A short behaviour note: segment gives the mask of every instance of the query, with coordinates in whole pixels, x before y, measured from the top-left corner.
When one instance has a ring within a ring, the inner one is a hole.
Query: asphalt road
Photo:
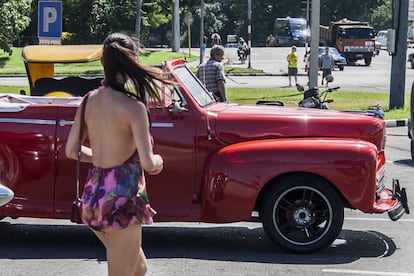
[[[365,66],[362,60],[354,64],[345,66],[343,71],[337,70],[333,71],[334,81],[330,86],[340,86],[342,91],[351,91],[380,92],[389,93],[390,89],[391,62],[392,58],[385,50],[381,50],[380,54],[374,57],[370,66]],[[251,52],[250,65],[252,68],[261,69],[274,76],[259,77],[257,76],[228,76],[226,87],[242,87],[249,88],[253,87],[264,88],[286,88],[288,84],[286,56],[291,49],[288,47],[262,47],[260,48],[253,48]],[[228,59],[228,64],[233,66],[248,67],[248,62],[242,63],[238,60],[235,48],[226,48],[225,55]],[[411,69],[410,64],[406,62],[405,93],[409,93],[414,79],[414,69]],[[301,59],[299,65],[299,73],[298,82],[304,86],[308,81],[304,68],[305,64]],[[299,47],[297,51],[300,58],[303,57],[305,52],[305,47]],[[414,51],[414,50],[409,48],[406,55]],[[193,63],[197,65],[200,61]],[[318,83],[320,83],[320,75]]]
[[[286,55],[290,51],[290,47],[258,47],[251,50],[250,64],[252,68],[264,70],[270,76],[227,76],[226,87],[251,88],[286,88],[288,84]],[[355,91],[378,92],[390,93],[390,81],[391,64],[392,58],[385,50],[381,50],[381,52],[378,56],[374,57],[370,66],[365,66],[361,60],[355,64],[346,66],[343,72],[338,70],[333,72],[334,81],[330,86],[340,86],[342,91]],[[237,55],[236,48],[225,48],[225,57],[228,64],[237,67],[248,67],[248,62],[242,63],[238,60]],[[0,77],[0,85],[11,85],[28,86],[27,78],[23,77]],[[410,68],[409,63],[406,63],[405,89],[405,93],[410,93],[412,84],[414,80],[414,69]],[[299,83],[306,84],[308,80],[304,70],[304,62],[299,61]],[[305,47],[299,47],[297,51],[300,57],[304,57]],[[199,64],[199,60],[189,64],[194,67]],[[414,51],[412,48],[407,50],[407,55]],[[192,49],[192,53],[198,54],[198,49]],[[204,61],[208,59],[208,50],[207,52]],[[188,52],[188,49],[182,49],[183,52]]]
[[[143,229],[143,247],[148,259],[149,269],[148,276],[178,275],[183,276],[211,276],[302,275],[306,276],[325,275],[330,276],[373,275],[414,276],[412,268],[412,256],[414,256],[414,215],[410,214],[395,222],[390,221],[386,214],[372,215],[346,209],[344,226],[338,238],[332,246],[314,254],[304,255],[288,254],[275,247],[265,235],[259,223],[208,224],[204,223],[156,223]],[[85,226],[74,225],[65,220],[27,219],[23,218],[15,220],[8,218],[0,222],[1,243],[0,250],[0,276],[36,276],[40,275],[57,276],[89,276],[106,275],[106,264],[105,251],[99,242]],[[414,198],[414,184],[412,180],[414,173],[414,162],[411,161],[406,126],[387,129],[387,182],[391,183],[391,178],[399,178],[401,184],[407,188],[409,200]],[[411,200],[410,208],[414,208]]]

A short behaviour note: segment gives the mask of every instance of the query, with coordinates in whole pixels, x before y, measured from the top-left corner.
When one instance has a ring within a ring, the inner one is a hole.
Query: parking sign
[[[49,39],[51,40],[56,39],[60,40],[62,31],[62,1],[38,1],[38,35],[39,39]]]

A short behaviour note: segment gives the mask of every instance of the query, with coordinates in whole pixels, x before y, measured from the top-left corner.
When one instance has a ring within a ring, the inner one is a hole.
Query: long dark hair
[[[103,41],[103,49],[102,62],[104,69],[104,85],[107,87],[111,87],[116,90],[126,93],[135,97],[139,100],[147,104],[147,98],[146,93],[148,93],[149,98],[154,98],[160,100],[158,87],[160,83],[173,84],[173,82],[166,79],[161,72],[156,69],[142,63],[137,60],[137,56],[139,48],[139,43],[137,39],[124,33],[112,33]],[[126,87],[126,83],[120,81],[119,77],[126,81],[132,81],[133,86],[133,91],[127,91],[130,90]]]

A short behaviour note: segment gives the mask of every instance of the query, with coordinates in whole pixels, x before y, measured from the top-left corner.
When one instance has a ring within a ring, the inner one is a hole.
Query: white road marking
[[[391,220],[387,218],[367,218],[349,217],[345,217],[345,220],[363,221],[379,221],[390,222]],[[398,222],[414,222],[414,219],[399,219]]]
[[[336,269],[323,269],[322,272],[325,273],[329,273],[348,274],[369,275],[378,275],[378,276],[382,275],[401,276],[414,276],[414,273],[393,272],[370,271],[358,270]]]

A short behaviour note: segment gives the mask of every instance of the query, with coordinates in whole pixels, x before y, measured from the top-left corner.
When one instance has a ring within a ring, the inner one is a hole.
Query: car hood
[[[292,137],[328,137],[353,138],[362,139],[374,143],[379,149],[383,147],[385,131],[385,125],[383,120],[374,117],[339,111],[304,108],[284,107],[264,105],[247,105],[229,104],[224,108],[220,109],[216,107],[209,110],[212,126],[214,125],[215,134],[218,139],[227,144],[260,139],[272,139]]]

